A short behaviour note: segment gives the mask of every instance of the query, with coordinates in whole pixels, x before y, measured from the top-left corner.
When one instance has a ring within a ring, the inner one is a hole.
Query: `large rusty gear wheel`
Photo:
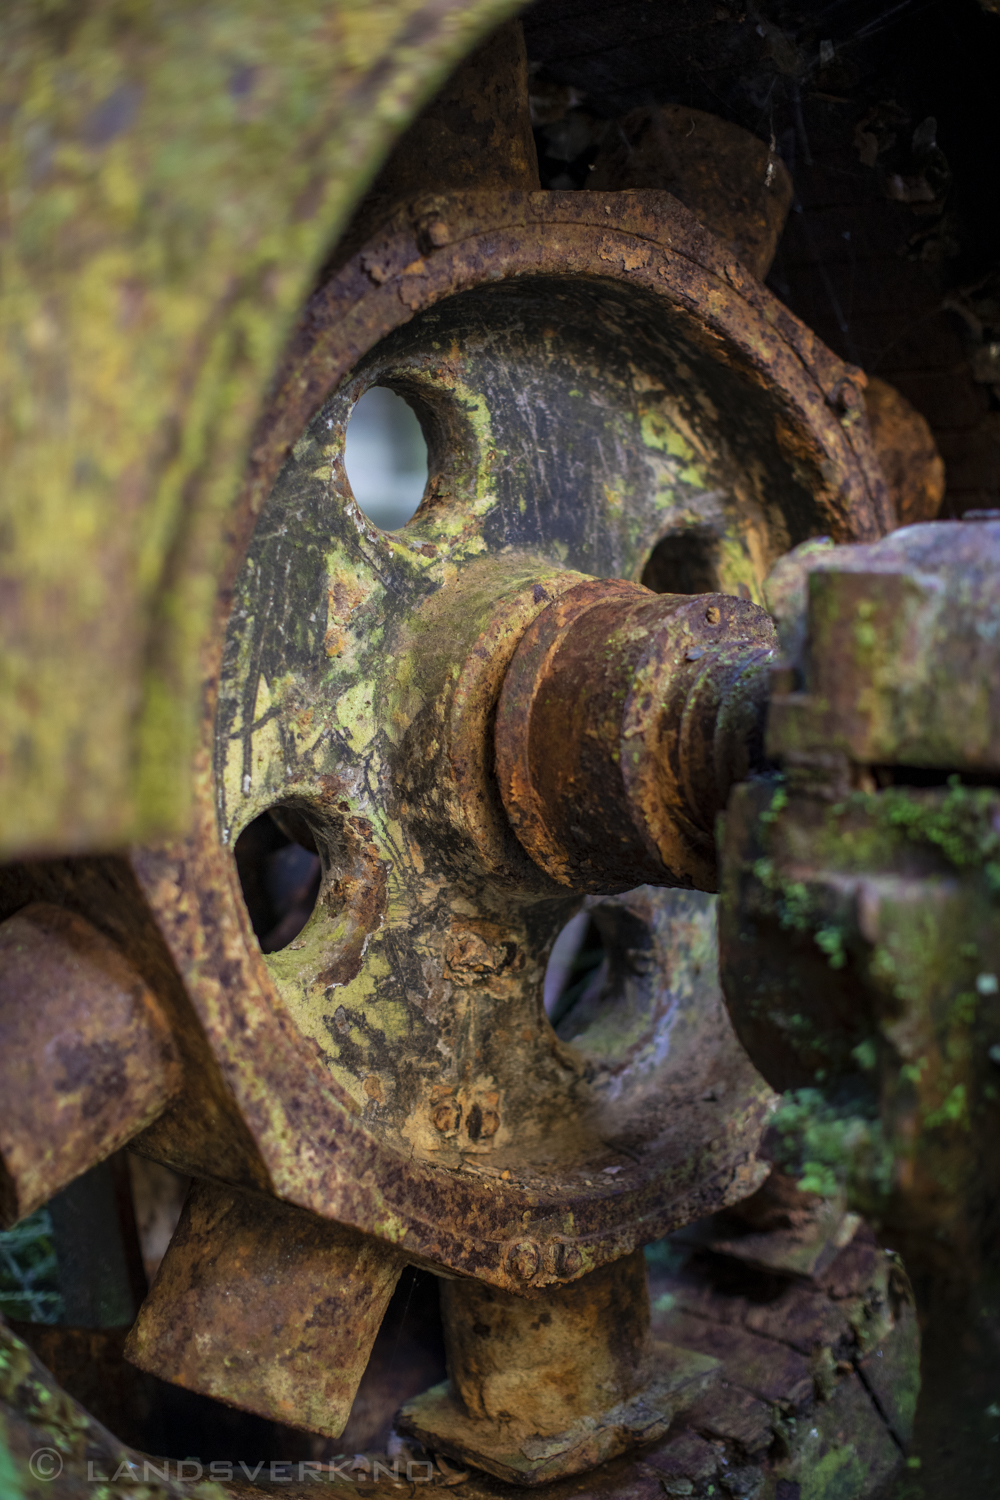
[[[269,1178],[291,1202],[393,1240],[405,1250],[508,1286],[510,1247],[530,1223],[544,1283],[555,1244],[577,1247],[579,1272],[724,1201],[759,1123],[760,1095],[715,1009],[657,1048],[659,1029],[675,1027],[683,991],[665,1008],[657,984],[632,979],[633,1006],[649,1012],[619,1056],[585,1065],[557,1045],[539,1010],[546,949],[571,910],[566,892],[538,876],[504,828],[488,765],[447,765],[455,717],[491,714],[508,644],[540,608],[539,579],[553,594],[582,574],[638,579],[662,537],[699,531],[716,540],[720,590],[755,595],[775,558],[820,529],[846,540],[878,535],[887,521],[854,378],[664,194],[511,195],[438,199],[399,219],[313,299],[280,382],[242,514],[253,538],[236,574],[216,713],[207,721],[199,835],[182,849],[139,855],[137,869],[192,994],[198,999]],[[372,384],[390,385],[414,402],[428,433],[432,476],[419,515],[396,535],[381,534],[355,507],[341,458],[351,406]],[[327,871],[315,915],[292,949],[264,959],[249,928],[231,852],[243,827],[269,807],[290,807],[311,825]],[[476,1105],[501,1117],[492,1137],[434,1129],[436,1095],[451,1088],[466,1121]],[[725,1136],[691,1104],[718,1070],[734,1081]],[[676,908],[709,941],[704,897],[643,896],[650,912]],[[618,1163],[615,1183],[589,1190],[582,1179]],[[511,1181],[478,1170],[501,1157]],[[453,685],[449,673],[469,653],[473,663]]]
[[[325,1434],[341,1430],[394,1281],[407,1259],[493,1293],[557,1297],[590,1272],[635,1279],[638,1247],[748,1195],[766,1172],[754,1155],[772,1097],[736,1042],[718,987],[711,877],[678,879],[687,889],[553,880],[529,856],[508,820],[492,762],[492,726],[507,666],[530,624],[587,578],[679,585],[671,559],[695,553],[713,599],[760,601],[763,580],[781,553],[821,531],[840,541],[876,539],[891,521],[863,415],[860,375],[834,357],[665,193],[508,193],[425,197],[403,210],[314,296],[289,347],[234,526],[214,657],[208,660],[195,833],[186,842],[134,852],[130,868],[98,863],[33,876],[36,899],[59,898],[114,935],[169,1014],[185,1066],[183,1091],[133,1145],[201,1181],[131,1339],[131,1358],[168,1378]],[[431,475],[420,511],[399,533],[382,533],[358,510],[342,463],[347,422],[358,397],[374,384],[396,389],[417,411],[428,442]],[[322,887],[310,922],[281,952],[262,954],[242,897],[234,849],[244,829],[271,810],[322,856]],[[540,996],[550,944],[588,892],[611,954],[611,980],[571,1045],[552,1032]],[[274,1309],[232,1304],[236,1276],[265,1277],[275,1258],[292,1268],[278,1295],[306,1321],[335,1280],[350,1335],[329,1327],[274,1374],[263,1326]],[[588,1449],[591,1464],[620,1450],[634,1435]]]
[[[762,580],[779,554],[819,530],[851,540],[879,535],[889,517],[862,416],[860,385],[666,194],[505,194],[438,197],[411,205],[317,294],[302,321],[257,446],[227,598],[226,645],[206,726],[198,834],[183,847],[140,853],[134,866],[195,1003],[254,1146],[237,1169],[220,1170],[213,1138],[178,1146],[179,1107],[146,1133],[144,1148],[190,1171],[257,1188],[393,1246],[393,1253],[519,1293],[566,1283],[748,1193],[763,1174],[753,1155],[770,1099],[735,1042],[717,988],[711,896],[646,887],[601,902],[615,974],[590,1025],[569,1047],[553,1034],[540,1005],[549,945],[581,898],[539,871],[510,832],[486,747],[505,669],[528,624],[583,575],[632,580],[696,539],[721,594],[759,599]],[[429,444],[431,477],[418,515],[397,534],[381,534],[356,507],[342,462],[346,425],[355,401],[376,383],[403,393],[418,412]],[[323,884],[313,916],[292,945],[264,957],[251,931],[231,853],[243,829],[268,809],[304,825],[323,859]],[[254,1377],[205,1376],[150,1309],[132,1344],[146,1366],[245,1400]]]

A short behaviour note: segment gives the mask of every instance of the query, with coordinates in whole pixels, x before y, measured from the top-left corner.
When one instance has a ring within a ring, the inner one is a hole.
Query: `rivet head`
[[[461,1118],[461,1106],[453,1100],[447,1099],[438,1103],[435,1107],[432,1115],[433,1123],[437,1129],[443,1133],[448,1133],[457,1129]]]
[[[575,1276],[580,1272],[583,1262],[582,1253],[576,1245],[562,1244],[558,1248],[556,1262],[557,1273],[561,1276],[568,1277]]]
[[[507,1259],[507,1268],[510,1275],[515,1279],[522,1282],[529,1282],[539,1271],[541,1264],[541,1257],[538,1246],[533,1241],[525,1240],[515,1243],[510,1249]]]

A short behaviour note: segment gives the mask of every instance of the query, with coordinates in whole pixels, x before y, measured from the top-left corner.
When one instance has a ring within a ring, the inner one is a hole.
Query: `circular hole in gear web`
[[[545,1013],[557,1034],[563,1022],[568,1022],[573,1010],[602,987],[608,973],[608,957],[602,935],[590,912],[585,910],[577,913],[562,929],[554,943],[546,970],[543,995]]]
[[[660,540],[652,551],[641,576],[642,585],[659,594],[692,595],[719,591],[719,538],[709,527],[692,527],[669,533]]]
[[[428,476],[428,448],[416,414],[401,396],[387,387],[373,386],[359,398],[348,421],[344,454],[344,465],[357,504],[369,519],[382,530],[396,531],[413,517],[423,498]]]
[[[303,929],[312,913],[318,898],[322,875],[321,861],[311,829],[301,814],[295,808],[281,807],[269,810],[250,823],[237,840],[234,853],[243,895],[254,931],[263,953],[274,953],[288,946]]]

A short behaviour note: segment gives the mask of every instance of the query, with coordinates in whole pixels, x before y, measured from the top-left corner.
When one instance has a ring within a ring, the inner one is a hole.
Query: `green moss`
[[[877,1048],[875,1042],[872,1038],[867,1038],[853,1049],[851,1055],[861,1070],[867,1072],[873,1071],[877,1062]]]
[[[992,788],[966,788],[956,775],[949,777],[946,793],[920,793],[904,787],[890,787],[878,793],[856,793],[850,799],[851,805],[864,811],[882,830],[900,833],[913,842],[926,844],[938,849],[947,861],[957,869],[983,866],[992,894],[1000,894],[1000,833],[995,825],[1000,799]]]
[[[964,1084],[958,1084],[953,1088],[940,1106],[924,1115],[924,1125],[928,1130],[954,1124],[968,1131],[970,1125],[968,1109],[966,1088]]]
[[[779,1164],[796,1176],[800,1190],[832,1197],[846,1190],[853,1201],[865,1202],[889,1192],[892,1178],[892,1153],[874,1113],[864,1113],[856,1104],[838,1105],[827,1100],[817,1089],[802,1089],[785,1094],[771,1122],[780,1142]]]
[[[855,1500],[863,1493],[867,1478],[866,1468],[852,1445],[834,1447],[802,1473],[801,1500]]]
[[[803,882],[785,879],[777,869],[774,860],[765,856],[757,860],[752,867],[753,873],[770,898],[763,903],[765,911],[776,916],[784,929],[802,932],[812,931],[817,945],[827,957],[831,968],[838,969],[845,967],[848,957],[845,940],[845,930],[839,925],[825,922],[807,887]],[[769,809],[762,815],[761,822],[775,822],[787,799],[784,789],[779,789]]]
[[[846,965],[847,957],[844,940],[844,931],[840,926],[830,925],[819,929],[814,935],[815,942],[827,956],[831,968],[836,969],[842,968]]]
[[[948,1020],[950,1026],[969,1026],[974,1022],[979,1004],[979,995],[974,991],[962,991],[953,999],[949,1012]]]
[[[788,804],[788,797],[787,790],[783,785],[779,785],[773,796],[769,807],[761,813],[759,821],[766,826],[776,822],[780,814]]]
[[[802,882],[786,880],[778,871],[772,859],[763,856],[753,864],[753,874],[773,899],[768,904],[772,913],[777,916],[782,928],[799,931],[808,931],[812,921],[812,906],[807,888]]]

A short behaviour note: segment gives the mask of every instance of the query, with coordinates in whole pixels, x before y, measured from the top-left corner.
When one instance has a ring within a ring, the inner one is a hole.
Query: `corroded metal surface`
[[[202,1182],[194,1184],[155,1283],[126,1342],[126,1357],[141,1368],[178,1384],[275,1420],[333,1437],[343,1431],[374,1340],[403,1264],[400,1256],[371,1240],[269,1200]]]
[[[433,1263],[541,1302],[594,1271],[615,1285],[614,1262],[665,1231],[748,1196],[766,1170],[753,1153],[773,1099],[736,1044],[714,978],[714,907],[706,895],[643,888],[590,903],[608,952],[607,980],[555,1034],[541,1009],[542,976],[551,941],[583,895],[552,880],[528,856],[511,829],[491,764],[492,726],[504,678],[525,630],[589,575],[609,577],[661,615],[700,609],[704,630],[749,616],[773,559],[820,526],[840,539],[877,536],[890,517],[865,433],[858,375],[832,359],[666,195],[439,195],[411,204],[316,295],[261,429],[221,610],[229,613],[224,656],[208,688],[196,834],[184,845],[135,851],[130,862],[197,1014],[194,1025],[146,914],[123,921],[129,879],[110,865],[30,872],[37,887],[63,882],[70,902],[119,928],[161,985],[187,1062],[186,1095],[139,1143],[183,1171],[265,1189],[286,1205],[201,1185],[131,1343],[143,1366],[251,1409],[330,1433],[340,1431],[401,1259]],[[342,462],[346,425],[357,397],[378,382],[402,392],[422,416],[432,473],[418,517],[395,536],[378,532],[356,507]],[[231,849],[243,828],[272,808],[319,853],[324,873],[316,911],[292,943],[264,957],[241,901]],[[644,1432],[643,1391],[661,1427],[692,1362],[678,1353],[669,1369],[609,1408],[599,1436],[567,1444],[562,1464],[593,1463]],[[711,537],[717,596],[674,608],[637,587],[653,551],[690,536]],[[703,835],[732,773],[712,678],[680,778]],[[346,1238],[368,1266],[353,1363],[329,1322],[329,1260]],[[279,1277],[250,1320],[233,1286],[259,1285]],[[686,674],[668,651],[682,698],[702,691]],[[659,661],[648,688],[673,705]],[[99,893],[118,883],[117,906],[101,912]],[[205,1097],[225,1130],[206,1130]],[[474,1433],[463,1450],[485,1455]],[[625,885],[650,873],[638,862]]]
[[[181,1086],[180,1060],[167,1020],[140,975],[111,942],[84,919],[50,904],[35,902],[0,924],[0,1161],[0,1221],[8,1224],[31,1213],[76,1177],[111,1154],[159,1116]]]
[[[776,149],[735,123],[680,104],[658,106],[648,105],[632,110],[612,126],[592,168],[589,186],[596,190],[664,189],[671,192],[761,280],[768,275],[793,198],[792,176]]]
[[[716,889],[714,827],[732,786],[762,764],[764,715],[774,631],[768,614],[752,603],[718,594],[651,596],[647,590],[614,580],[579,583],[543,611],[525,633],[504,680],[496,720],[497,773],[505,808],[522,845],[553,879],[571,889],[608,891],[634,887],[638,881],[706,890]]]
[[[133,862],[278,1195],[392,1241],[406,1252],[510,1286],[510,1245],[529,1235],[541,1269],[522,1286],[554,1280],[557,1247],[573,1243],[579,1274],[753,1186],[750,1157],[768,1102],[721,1025],[710,975],[713,913],[703,898],[639,897],[632,950],[669,955],[666,978],[624,973],[625,1029],[597,1021],[571,1048],[552,1035],[539,1006],[546,949],[574,903],[530,865],[504,828],[488,766],[454,754],[464,713],[488,721],[500,682],[481,666],[499,640],[508,651],[563,569],[637,579],[659,540],[707,529],[717,541],[719,587],[757,596],[768,565],[789,543],[822,528],[842,537],[874,537],[890,519],[865,434],[858,376],[828,355],[665,194],[508,194],[415,202],[323,289],[308,310],[261,430],[232,568],[257,522],[235,589],[215,724],[207,721],[197,832],[187,845],[138,852]],[[310,819],[329,870],[314,917],[292,947],[263,959],[246,924],[229,851],[243,826],[278,803]],[[430,443],[431,481],[419,516],[395,536],[380,533],[356,510],[343,469],[344,429],[355,399],[374,382],[400,390],[420,411]],[[191,1143],[181,1153],[154,1132],[148,1147],[194,1173],[214,1169]],[[700,1101],[708,1079],[730,1075],[724,1122]]]
[[[899,391],[882,379],[870,375],[865,391],[865,405],[873,442],[899,525],[906,526],[935,520],[945,493],[945,467],[928,422]]]
[[[591,908],[611,934],[609,981],[560,1037],[545,1022],[539,994],[548,945],[576,902],[525,858],[505,820],[487,748],[503,672],[524,628],[585,573],[637,579],[669,537],[711,536],[719,589],[758,598],[766,568],[786,546],[821,526],[840,540],[878,535],[890,516],[866,439],[858,375],[832,359],[665,195],[431,194],[409,203],[312,301],[259,432],[219,608],[230,627],[221,672],[207,662],[208,721],[199,772],[199,829],[186,847],[138,851],[132,861],[198,1014],[194,1022],[168,963],[153,961],[182,1035],[187,1092],[141,1144],[187,1170],[262,1187],[287,1203],[200,1184],[133,1339],[135,1357],[174,1379],[326,1433],[339,1432],[403,1255],[478,1275],[493,1287],[455,1290],[453,1307],[507,1297],[522,1336],[532,1313],[512,1290],[547,1302],[585,1305],[598,1285],[626,1296],[634,1245],[747,1194],[762,1174],[753,1150],[771,1099],[734,1043],[712,977],[713,909],[703,898],[642,889]],[[430,442],[432,476],[418,520],[395,538],[379,533],[357,512],[343,469],[343,433],[354,400],[374,382],[392,384],[419,409]],[[241,828],[272,807],[288,827],[301,827],[324,864],[319,907],[298,941],[265,959],[255,948],[229,856]],[[596,1437],[563,1448],[563,1469],[603,1458],[621,1442],[662,1429],[671,1401],[643,1428],[642,1392],[621,1368],[643,1356],[637,1330],[612,1373],[625,1397]],[[154,780],[173,728],[156,660],[144,722]],[[702,734],[694,800],[705,825],[724,780]],[[109,871],[80,878],[84,909]],[[455,1378],[470,1391],[480,1377],[455,1355]],[[268,1288],[249,1312],[234,1290]],[[340,1269],[339,1304],[331,1308],[331,1264]]]
[[[912,1265],[961,1281],[973,1278],[996,1237],[998,1096],[995,1059],[1000,1045],[1000,949],[996,908],[1000,847],[1000,798],[994,786],[962,785],[956,771],[994,774],[997,765],[995,625],[1000,526],[986,521],[905,528],[874,547],[812,549],[780,565],[775,596],[790,660],[777,671],[767,742],[787,773],[786,783],[753,782],[736,790],[726,817],[721,965],[727,1000],[744,1044],[776,1087],[807,1091],[780,1115],[791,1157],[811,1156],[813,1178],[847,1186],[857,1202],[881,1219]]]
[[[136,971],[166,1017],[181,1060],[181,1088],[153,1125],[130,1144],[140,1151],[148,1139],[168,1161],[194,1159],[205,1163],[205,1170],[238,1185],[259,1189],[269,1186],[267,1172],[206,1037],[136,878],[124,857],[110,856],[66,861],[44,861],[0,866],[0,917],[9,918],[30,902],[44,902],[85,919]]]
[[[582,1493],[614,1500],[654,1500],[658,1497],[752,1496],[754,1500],[792,1500],[811,1495],[876,1495],[899,1468],[911,1433],[919,1383],[919,1337],[912,1290],[898,1257],[877,1247],[871,1232],[863,1226],[811,1275],[795,1260],[755,1273],[727,1252],[707,1254],[674,1239],[654,1250],[649,1277],[653,1338],[687,1346],[719,1361],[718,1375],[706,1391],[681,1401],[668,1433],[581,1477],[550,1480],[543,1492],[553,1500],[571,1500]],[[462,1491],[478,1500],[512,1500],[525,1490],[467,1468]],[[705,1224],[698,1239],[711,1238]]]
[[[732,1473],[757,1485],[755,1500],[782,1500],[824,1477],[851,1495],[871,1492],[897,1468],[910,1429],[917,1386],[918,1341],[910,1292],[896,1258],[885,1255],[864,1230],[813,1280],[792,1276],[734,1283],[727,1259],[669,1253],[669,1263],[650,1266],[654,1337],[703,1341],[708,1357],[721,1359],[721,1376],[704,1398],[681,1407],[667,1434],[586,1475],[554,1480],[544,1491],[551,1500],[572,1500],[584,1491],[603,1500],[662,1500],[663,1495],[704,1497],[734,1492],[720,1482]],[[134,1493],[144,1473],[144,1454],[123,1446],[65,1395],[20,1341],[0,1325],[0,1414],[7,1443],[21,1465],[18,1477],[25,1500]],[[280,1483],[280,1494],[306,1500],[335,1466],[337,1487],[398,1494],[396,1473],[406,1474],[406,1454],[397,1464],[382,1451],[328,1463],[265,1464],[258,1477]],[[145,1467],[147,1492],[152,1498],[246,1496],[260,1492],[238,1482],[256,1463],[221,1465],[217,1471],[234,1471],[234,1481],[212,1485],[207,1465],[170,1463],[164,1483],[162,1458]],[[460,1493],[476,1500],[514,1500],[525,1491],[475,1469],[457,1469],[446,1460],[415,1464],[416,1494],[435,1500],[454,1493],[456,1472],[466,1475]],[[64,1465],[58,1484],[31,1476],[26,1463],[33,1451],[52,1447]],[[118,1473],[116,1487],[100,1482]]]
[[[547,1296],[541,1305],[468,1280],[443,1285],[442,1298],[450,1380],[405,1405],[399,1416],[400,1430],[415,1435],[425,1446],[516,1484],[543,1484],[607,1461],[631,1446],[665,1436],[677,1411],[702,1396],[720,1372],[715,1358],[650,1339],[650,1318],[645,1257],[639,1251]]]
[[[620,294],[636,293],[631,355],[647,379],[622,369],[622,349],[600,372],[609,392],[624,383],[625,407],[647,422],[640,441],[664,486],[696,495],[702,481],[682,472],[692,464],[715,469],[708,487],[718,482],[726,457],[707,453],[705,440],[717,421],[743,431],[737,463],[765,433],[776,452],[756,451],[756,465],[772,465],[772,487],[762,485],[763,474],[728,472],[722,504],[754,499],[767,514],[783,513],[791,540],[824,529],[839,539],[871,540],[893,521],[870,446],[862,408],[863,375],[831,354],[780,302],[745,272],[668,192],[647,191],[631,193],[463,193],[415,199],[313,298],[294,339],[255,446],[245,522],[251,525],[287,456],[328,396],[380,340],[443,300],[484,285],[549,275],[560,278],[545,306],[570,353],[576,344],[610,356],[615,348],[615,322],[630,314]],[[740,410],[711,412],[701,401],[687,407],[683,366],[705,378],[714,366],[718,395],[728,389]],[[569,316],[580,293],[567,279],[599,276],[606,287],[596,287],[598,321],[572,335]],[[693,430],[667,441],[674,411],[688,419]],[[442,340],[436,365],[447,392],[448,349]],[[734,584],[741,577],[738,552],[728,561]],[[545,452],[534,457],[548,480]],[[590,484],[612,479],[597,470]],[[583,477],[579,467],[561,483]]]
[[[992,772],[1000,768],[1000,654],[992,621],[1000,604],[1000,521],[940,522],[903,529],[875,546],[823,550],[800,559],[786,558],[777,571],[797,592],[795,635],[807,641],[807,656],[801,663],[805,687],[778,681],[769,715],[769,746],[789,764],[806,763],[818,750],[862,766],[889,764],[950,771]]]
[[[337,244],[328,271],[349,261],[399,208],[403,207],[418,193],[431,196],[464,191],[538,191],[541,187],[529,105],[528,66],[522,25],[518,19],[497,28],[481,46],[467,56],[430,103],[410,125],[389,156],[353,214],[349,226]],[[437,236],[432,215],[426,226],[432,243]]]

